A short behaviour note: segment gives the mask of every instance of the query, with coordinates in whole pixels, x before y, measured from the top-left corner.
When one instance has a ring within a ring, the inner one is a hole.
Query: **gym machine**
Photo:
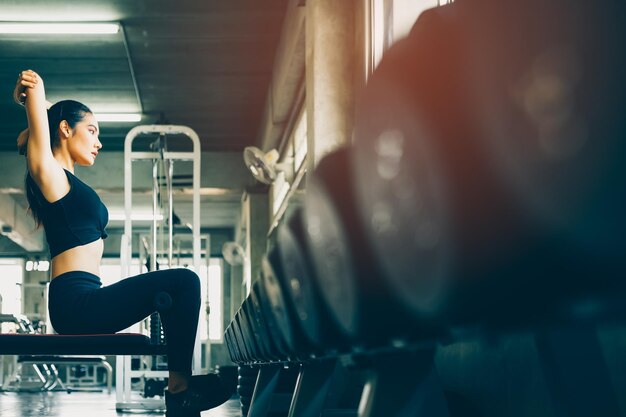
[[[124,277],[130,276],[130,267],[132,260],[133,222],[132,218],[133,176],[132,163],[138,161],[152,161],[153,186],[152,195],[152,219],[149,248],[150,252],[148,258],[151,272],[158,269],[158,259],[165,258],[166,267],[173,267],[173,236],[174,226],[173,203],[174,194],[172,181],[175,161],[187,161],[192,163],[192,222],[193,270],[199,273],[201,262],[200,208],[200,173],[201,151],[200,141],[196,132],[189,127],[173,125],[145,125],[133,128],[127,135],[125,141],[124,164],[125,222],[121,245],[121,254],[122,273]],[[136,410],[165,410],[164,399],[145,399],[133,400],[131,394],[131,378],[164,378],[168,375],[166,370],[146,369],[140,363],[140,370],[132,370],[130,356],[117,357],[116,365],[116,407],[117,411]],[[175,134],[177,138],[183,136],[192,141],[192,151],[174,152],[168,150],[167,137]],[[158,139],[152,143],[151,151],[134,151],[133,146],[135,139],[142,135],[158,135]],[[199,373],[201,369],[200,341],[198,335],[195,344],[193,363],[193,373]],[[157,313],[151,323],[152,333],[161,341]],[[165,192],[162,192],[161,178],[165,179]]]

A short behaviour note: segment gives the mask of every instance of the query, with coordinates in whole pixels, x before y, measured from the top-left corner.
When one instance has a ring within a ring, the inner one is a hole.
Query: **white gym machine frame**
[[[130,276],[130,268],[132,260],[132,161],[139,161],[163,159],[171,162],[175,160],[192,161],[193,165],[193,192],[192,213],[193,265],[196,273],[200,273],[201,259],[200,211],[200,185],[201,149],[200,140],[196,132],[189,127],[177,125],[140,125],[130,130],[125,139],[124,148],[124,187],[125,215],[124,232],[121,242],[121,271],[124,277]],[[149,399],[143,398],[139,401],[132,401],[131,396],[131,378],[144,377],[167,377],[167,371],[156,371],[146,370],[132,371],[131,366],[131,355],[116,357],[116,407],[117,411],[140,410],[165,410],[164,400]],[[132,151],[133,140],[139,136],[146,134],[171,135],[183,135],[189,138],[193,144],[193,152],[158,152]],[[195,343],[193,362],[193,374],[201,373],[201,358],[200,339],[198,330]],[[171,260],[171,247],[173,226],[172,205],[172,199],[169,198],[169,256]],[[153,232],[156,237],[156,219],[153,219]],[[156,256],[152,256],[151,262],[156,264]]]

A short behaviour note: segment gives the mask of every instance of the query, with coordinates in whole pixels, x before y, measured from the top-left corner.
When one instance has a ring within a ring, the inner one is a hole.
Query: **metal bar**
[[[162,257],[165,252],[164,245],[165,243],[163,237],[165,235],[165,231],[164,200],[164,195],[169,197],[167,190],[167,179],[166,160],[164,157],[167,145],[167,136],[163,132],[159,136],[158,147],[159,157],[158,166],[158,170],[156,178],[156,182],[158,191],[158,206],[162,221],[158,223],[159,237],[157,242],[158,246],[156,259],[158,259],[160,253]],[[160,177],[165,177],[166,179],[165,193],[163,193],[162,186],[160,182]]]
[[[358,412],[358,417],[411,417],[418,416],[441,417],[450,417],[443,391],[434,366],[434,350],[428,350],[415,352],[401,352],[379,355],[374,359],[373,372],[364,388]]]
[[[248,417],[267,417],[271,407],[272,399],[279,377],[282,366],[278,365],[272,366],[265,366],[260,369],[249,408]]]
[[[140,129],[132,129],[125,138],[124,147],[124,205],[125,209],[124,232],[121,241],[121,251],[120,256],[122,277],[130,276],[130,265],[132,261],[132,223],[131,219],[132,209],[132,161],[131,157],[133,141],[141,131]],[[116,356],[116,403],[122,403],[126,401],[130,398],[130,380],[126,376],[125,372],[130,369],[130,356]]]
[[[167,161],[168,169],[168,174],[166,178],[167,189],[168,193],[168,207],[169,211],[168,230],[168,267],[172,268],[173,264],[172,262],[173,256],[173,192],[172,180],[173,176],[173,163],[172,159]]]
[[[43,388],[47,382],[47,379],[43,374],[37,365],[37,364],[32,363],[34,364],[31,364],[32,369],[33,369],[42,383],[42,390]]]
[[[125,162],[124,185],[124,209],[125,213],[124,228],[124,234],[121,241],[120,257],[121,263],[121,276],[129,276],[129,265],[131,261],[132,253],[131,249],[132,241],[132,225],[131,221],[132,203],[132,186],[131,182],[132,174],[132,166],[129,152],[125,152]],[[131,144],[127,141],[125,144],[125,148],[129,148]]]
[[[307,169],[307,161],[308,157],[306,155],[300,168],[297,172],[294,178],[293,182],[290,186],[288,191],[279,209],[273,217],[273,221],[269,228],[267,235],[270,236],[278,225],[280,220],[284,214],[287,208],[289,201],[292,197],[298,190],[300,183],[305,176]]]
[[[150,271],[157,271],[157,219],[158,189],[158,168],[159,160],[155,159],[153,162],[153,191],[152,195],[153,199],[153,215],[151,233],[152,231],[152,244],[150,262]]]
[[[205,258],[207,270],[207,279],[206,310],[207,314],[206,318],[207,332],[208,336],[207,338],[205,350],[206,364],[206,372],[210,371],[211,367],[211,347],[210,326],[210,322],[211,306],[209,301],[211,293],[210,288],[210,254],[211,239],[210,234],[206,234],[201,237],[205,239],[205,250],[206,254]],[[220,289],[222,286],[220,284]]]
[[[305,364],[300,371],[289,411],[288,417],[318,417],[322,415],[327,396],[332,383],[333,377],[337,363],[337,359],[333,359],[313,364]]]
[[[201,146],[199,138],[196,132],[187,127],[183,133],[190,137],[193,143],[193,223],[192,227],[193,235],[193,250],[194,270],[198,273],[200,272],[201,256],[200,227],[200,187],[201,165]],[[201,346],[198,327],[195,344],[194,353],[194,370],[197,374],[201,372]],[[198,326],[200,326],[200,320],[198,320]]]
[[[174,160],[187,160],[192,161],[194,158],[194,152],[163,152],[163,158],[167,160],[169,159]],[[161,158],[161,154],[157,152],[134,152],[130,155],[132,160],[148,160]]]
[[[130,136],[135,136],[143,134],[160,134],[160,133],[173,135],[174,134],[182,134],[191,137],[192,135],[196,135],[194,131],[190,128],[186,126],[178,125],[167,125],[155,124],[153,125],[142,125],[134,127],[127,135],[127,139]]]

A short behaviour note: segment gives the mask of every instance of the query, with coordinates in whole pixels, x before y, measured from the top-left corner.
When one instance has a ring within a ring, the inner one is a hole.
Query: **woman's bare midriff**
[[[55,278],[64,273],[74,271],[84,271],[99,276],[100,270],[100,264],[103,253],[103,239],[98,239],[96,241],[69,249],[52,258],[51,263],[51,277]]]

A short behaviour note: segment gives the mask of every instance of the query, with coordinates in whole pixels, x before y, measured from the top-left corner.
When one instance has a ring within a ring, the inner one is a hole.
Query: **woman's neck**
[[[74,162],[70,156],[60,152],[54,154],[54,158],[61,166],[61,167],[65,169],[73,174],[74,172]]]

